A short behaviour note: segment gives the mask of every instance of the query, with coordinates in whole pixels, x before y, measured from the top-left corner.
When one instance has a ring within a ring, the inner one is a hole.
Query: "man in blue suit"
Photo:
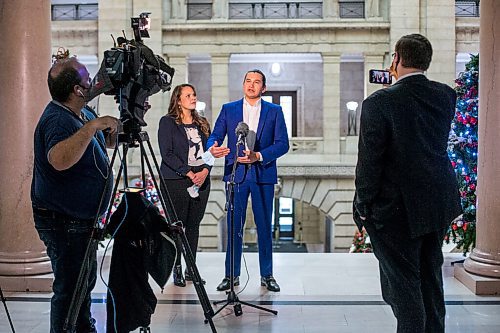
[[[243,84],[244,99],[224,104],[207,143],[207,147],[214,157],[225,157],[224,181],[228,182],[235,162],[238,163],[235,176],[234,201],[234,286],[239,285],[239,278],[241,265],[242,241],[248,198],[250,194],[252,198],[252,208],[257,228],[261,285],[274,292],[280,291],[280,287],[273,276],[272,265],[272,215],[274,192],[274,186],[277,182],[277,173],[276,160],[287,152],[289,148],[289,144],[287,131],[281,106],[263,101],[260,96],[266,91],[266,76],[259,70],[251,70],[246,73]],[[229,235],[225,264],[225,277],[217,288],[218,292],[230,289],[231,235]],[[237,138],[234,130],[241,121],[249,125],[249,129],[246,144],[241,147],[239,156],[235,156],[236,152]],[[220,147],[219,143],[223,142],[226,135],[228,139],[227,147]],[[227,222],[229,231],[230,218],[228,214]]]

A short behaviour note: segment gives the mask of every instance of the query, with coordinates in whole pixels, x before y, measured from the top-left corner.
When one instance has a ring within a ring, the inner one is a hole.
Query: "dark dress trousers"
[[[451,221],[461,213],[461,207],[456,177],[447,154],[447,140],[455,109],[456,95],[453,89],[446,85],[428,80],[424,75],[416,74],[401,79],[391,87],[376,91],[364,101],[362,107],[358,157],[356,172],[356,193],[354,201],[354,219],[359,228],[365,227],[370,236],[375,255],[379,261],[382,293],[384,299],[392,308],[398,322],[398,332],[444,332],[445,309],[441,266],[443,262],[441,246],[445,231]],[[361,221],[360,216],[367,218]]]
[[[170,208],[175,208],[175,215],[183,224],[186,236],[195,260],[198,246],[199,232],[200,224],[203,218],[207,204],[210,191],[210,176],[208,175],[203,185],[199,188],[198,197],[192,199],[186,189],[194,184],[186,175],[189,171],[198,172],[205,168],[210,172],[211,166],[204,164],[197,166],[190,166],[188,162],[189,143],[186,132],[185,125],[176,123],[175,119],[169,115],[165,115],[160,120],[158,134],[158,141],[162,160],[160,169],[166,188],[162,186],[160,188],[166,199],[165,193],[168,193],[172,203],[173,207],[167,206],[164,211],[172,218],[174,215]],[[206,152],[207,137],[198,127],[198,132],[200,136],[203,148]],[[177,258],[176,265],[181,265],[180,252]],[[179,250],[182,244],[176,244]]]

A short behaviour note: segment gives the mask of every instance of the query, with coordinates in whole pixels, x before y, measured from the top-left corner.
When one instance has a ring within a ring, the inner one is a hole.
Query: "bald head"
[[[85,66],[79,62],[74,56],[70,58],[60,59],[53,64],[48,73],[48,78],[47,80],[50,93],[53,99],[61,103],[66,102],[73,91],[75,85],[80,86],[82,85],[82,79],[86,77],[88,78],[88,72]]]

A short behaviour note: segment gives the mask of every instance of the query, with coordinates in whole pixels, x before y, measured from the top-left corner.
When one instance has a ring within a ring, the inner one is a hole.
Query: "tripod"
[[[160,189],[144,146],[144,142],[146,142],[156,170],[163,188],[165,192],[158,190],[158,196],[164,210],[169,228],[177,244],[181,244],[181,252],[185,259],[187,267],[193,279],[193,283],[205,316],[205,323],[209,323],[211,328],[212,332],[217,333],[216,329],[212,319],[214,313],[209,300],[200,275],[195,263],[194,257],[184,232],[182,222],[178,220],[164,180],[161,176],[160,169],[150,142],[148,134],[144,131],[140,131],[140,127],[136,126],[139,130],[133,130],[129,133],[120,133],[118,137],[118,143],[123,143],[123,153],[118,174],[114,186],[107,212],[105,221],[109,221],[111,213],[112,203],[117,192],[119,184],[122,174],[124,174],[125,184],[127,184],[127,173],[126,158],[129,147],[140,147],[142,176],[145,180],[145,161],[154,185],[158,189]],[[86,252],[77,283],[69,309],[65,324],[64,330],[71,333],[75,331],[78,314],[88,287],[86,284],[90,273],[89,263],[91,257],[92,251],[96,251],[99,241],[103,239],[104,230],[99,228],[97,222],[98,218],[96,215],[95,222],[95,227],[92,233]],[[110,173],[119,148],[117,144],[114,150],[108,170]],[[98,211],[100,211],[106,194],[104,192],[101,197],[100,203]],[[147,328],[141,328],[142,331],[147,331]],[[110,176],[106,182],[110,181]]]
[[[278,315],[278,311],[269,309],[243,301],[240,301],[234,289],[234,190],[236,169],[238,164],[237,159],[239,155],[239,148],[240,144],[244,144],[244,137],[240,137],[240,139],[236,145],[236,150],[235,159],[227,188],[228,193],[226,206],[228,207],[227,211],[228,211],[230,221],[229,225],[230,243],[231,244],[230,249],[231,250],[230,257],[230,274],[229,278],[230,286],[230,290],[226,292],[227,294],[227,300],[216,301],[212,303],[215,305],[226,302],[222,307],[215,312],[214,316],[221,312],[227,305],[234,305],[234,312],[236,316],[241,316],[243,313],[241,305],[245,305]]]
[[[13,333],[15,333],[15,331],[12,320],[10,316],[10,314],[7,307],[6,300],[3,294],[3,292],[1,286],[0,287],[0,297],[4,306],[6,313],[11,329]]]

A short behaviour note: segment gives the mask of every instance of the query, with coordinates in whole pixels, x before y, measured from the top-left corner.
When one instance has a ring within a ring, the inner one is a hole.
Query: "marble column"
[[[172,86],[172,90],[178,85],[188,82],[188,71],[187,54],[175,54],[169,53],[167,61],[169,65],[175,69]]]
[[[500,39],[494,37],[500,35],[500,1],[492,0],[481,0],[480,5],[480,48],[479,73],[480,77],[479,88],[479,135],[477,201],[477,226],[476,247],[464,263],[464,267],[467,272],[487,277],[500,278],[500,194],[498,190],[500,186],[500,152],[497,146],[500,128],[500,65],[497,60],[500,59]],[[500,284],[498,279],[496,293],[500,292]]]
[[[187,18],[187,1],[179,0],[171,0],[170,13],[170,15],[171,19],[176,20],[186,20]]]
[[[0,13],[0,20],[7,29],[3,35],[2,47],[0,51],[0,80],[3,84],[0,90],[0,99],[2,106],[0,110],[0,174],[2,178],[0,185],[0,276],[17,276],[14,280],[20,285],[25,279],[20,277],[51,272],[50,262],[46,256],[45,247],[39,238],[34,226],[31,207],[30,192],[33,164],[33,135],[36,124],[45,106],[50,100],[46,80],[51,58],[50,0],[33,1],[19,0],[17,1],[2,1]],[[1,278],[3,288],[13,290]]]
[[[213,5],[213,20],[218,21],[227,21],[228,17],[229,9],[229,1],[225,0],[213,0],[212,7]]]
[[[156,115],[160,117],[156,119],[155,127],[154,125],[155,131],[152,137],[153,145],[156,145],[155,152],[160,162],[161,158],[159,155],[159,148],[157,132],[159,120],[163,115],[167,114],[171,96],[171,94],[177,85],[189,83],[188,78],[188,64],[187,55],[183,53],[175,54],[171,53],[167,55],[166,54],[165,59],[169,65],[175,69],[174,77],[173,77],[171,89],[168,93],[164,93],[156,94],[161,96],[163,106],[161,110],[155,111]]]
[[[220,54],[211,54],[212,64],[212,128],[220,112],[220,110],[223,104],[229,102],[229,80],[228,82],[229,74],[229,62],[230,54],[226,53]]]
[[[456,75],[455,71],[456,59],[455,44],[456,40],[455,15],[455,2],[447,0],[435,0],[426,2],[425,9],[426,13],[433,13],[425,17],[425,24],[422,24],[421,32],[428,38],[432,45],[433,49],[432,61],[427,74],[429,79],[434,80],[448,84],[454,88]]]
[[[97,31],[98,35],[97,46],[97,54],[99,65],[101,64],[104,56],[104,52],[110,49],[115,45],[111,36],[116,40],[117,37],[122,36],[122,30],[124,30],[127,37],[129,39],[133,38],[133,33],[131,27],[131,23],[130,19],[131,15],[137,15],[140,13],[132,13],[127,7],[128,5],[124,2],[120,0],[110,0],[106,1],[101,1],[98,6],[98,19],[97,26],[99,27]],[[102,95],[98,97],[98,110],[100,115],[110,115],[116,117],[120,117],[119,106],[113,97]],[[70,49],[70,53],[74,55],[74,50]],[[130,157],[134,154],[131,152]]]
[[[338,0],[331,0],[329,1],[323,1],[323,19],[326,20],[333,20],[338,19],[339,13],[339,7]]]
[[[390,18],[390,46],[392,50],[397,42],[403,35],[414,33],[421,33],[420,28],[421,19],[420,14],[420,0],[392,0],[390,6],[389,12]]]
[[[366,16],[367,18],[378,17],[380,16],[380,8],[379,0],[367,0],[366,2],[365,0],[366,12]]]
[[[144,43],[156,54],[166,59],[163,54],[162,48],[163,44],[162,31],[162,25],[163,17],[162,17],[164,1],[160,0],[133,0],[133,16],[136,17],[143,12],[151,12],[150,17],[150,24],[151,26],[149,30],[150,38],[144,38]],[[161,91],[149,97],[149,102],[151,109],[146,112],[144,119],[148,125],[142,128],[148,132],[153,149],[157,158],[160,158],[157,135],[160,118],[167,113],[168,105],[170,97],[170,93]],[[140,155],[140,149],[135,149],[134,156]],[[133,162],[139,166],[140,162],[137,157]],[[128,176],[133,176],[130,172]],[[111,100],[113,98],[106,98]],[[129,150],[131,153],[133,150]]]
[[[340,54],[326,53],[322,53],[323,63],[323,85],[324,83],[323,93],[323,150],[325,154],[339,154],[340,150]]]

